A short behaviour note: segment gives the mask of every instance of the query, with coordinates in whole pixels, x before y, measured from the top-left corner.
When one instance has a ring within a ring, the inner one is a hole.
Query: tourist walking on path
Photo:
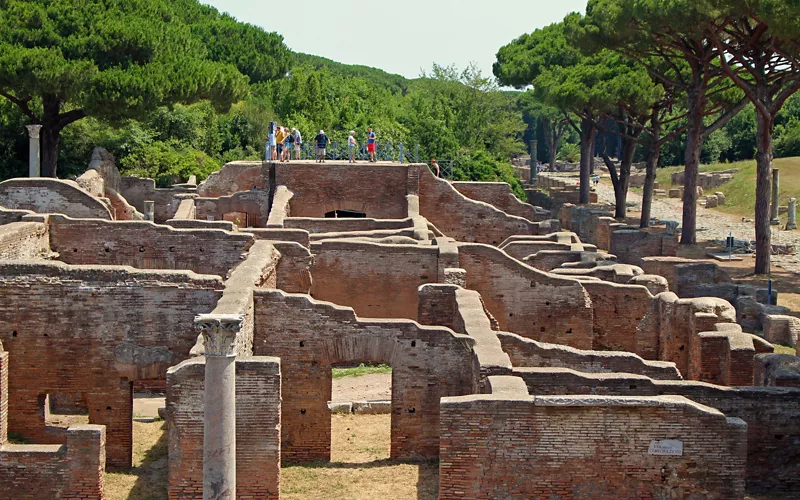
[[[367,135],[367,150],[369,154],[369,162],[376,162],[376,136],[375,132],[373,132],[372,128],[368,128]]]
[[[324,130],[320,130],[318,135],[315,137],[315,141],[317,150],[317,163],[324,163],[325,161],[326,149],[327,145],[330,141]]]
[[[293,127],[292,132],[294,139],[295,159],[300,161],[301,157],[302,141],[302,136],[299,130]]]
[[[355,158],[355,151],[357,147],[357,143],[355,138],[356,132],[351,130],[348,139],[348,143],[349,163],[356,163]]]

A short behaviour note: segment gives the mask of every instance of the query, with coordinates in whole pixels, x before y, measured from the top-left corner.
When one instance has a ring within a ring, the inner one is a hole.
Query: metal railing
[[[401,142],[395,143],[388,141],[376,143],[376,160],[381,161],[395,161],[401,163],[419,162],[419,144],[408,146]],[[349,157],[349,151],[347,142],[333,141],[326,147],[326,159],[331,160],[347,160]],[[300,160],[311,160],[317,158],[317,151],[316,144],[313,142],[304,142],[301,147]],[[361,161],[365,161],[369,159],[366,144],[361,144],[354,154],[355,159]],[[296,159],[294,147],[292,147],[291,155],[291,159]],[[266,146],[265,152],[269,161],[269,146]]]

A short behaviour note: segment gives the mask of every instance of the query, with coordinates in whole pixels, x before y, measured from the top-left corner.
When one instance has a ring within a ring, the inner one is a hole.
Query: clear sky
[[[455,64],[460,69],[475,61],[486,76],[491,76],[491,67],[498,49],[522,34],[561,20],[568,12],[585,10],[586,0],[405,0],[401,2],[381,0],[299,0],[283,2],[255,2],[251,0],[201,0],[238,19],[282,34],[288,47],[294,51],[318,55],[343,63],[368,65],[411,78],[419,76],[422,70],[429,70],[434,62],[443,65]]]

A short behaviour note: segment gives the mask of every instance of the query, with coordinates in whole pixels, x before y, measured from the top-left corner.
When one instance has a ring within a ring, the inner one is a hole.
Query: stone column
[[[154,221],[154,201],[150,201],[146,200],[144,203],[144,219],[148,221]]]
[[[29,135],[29,177],[41,177],[40,154],[40,132],[43,125],[26,125]]]
[[[771,218],[770,225],[779,225],[779,169],[773,168],[772,173],[773,176],[772,181],[772,197],[771,214]]]
[[[532,185],[536,184],[537,174],[536,166],[538,154],[538,140],[531,140],[531,160],[530,165],[529,184]]]
[[[243,315],[202,314],[195,318],[195,323],[203,335],[205,363],[204,398],[203,492],[203,500],[236,500],[236,438],[235,379],[236,337],[241,327]]]
[[[793,230],[797,229],[796,220],[796,198],[792,198],[789,200],[788,211],[788,221],[786,226],[786,230]]]

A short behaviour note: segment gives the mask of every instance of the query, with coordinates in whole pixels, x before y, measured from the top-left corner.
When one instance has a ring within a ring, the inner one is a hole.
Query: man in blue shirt
[[[369,162],[376,162],[376,135],[373,131],[372,128],[368,128],[367,135],[367,148],[369,155]]]
[[[318,135],[315,138],[317,149],[317,163],[325,163],[326,148],[330,141],[324,130],[320,130]]]

